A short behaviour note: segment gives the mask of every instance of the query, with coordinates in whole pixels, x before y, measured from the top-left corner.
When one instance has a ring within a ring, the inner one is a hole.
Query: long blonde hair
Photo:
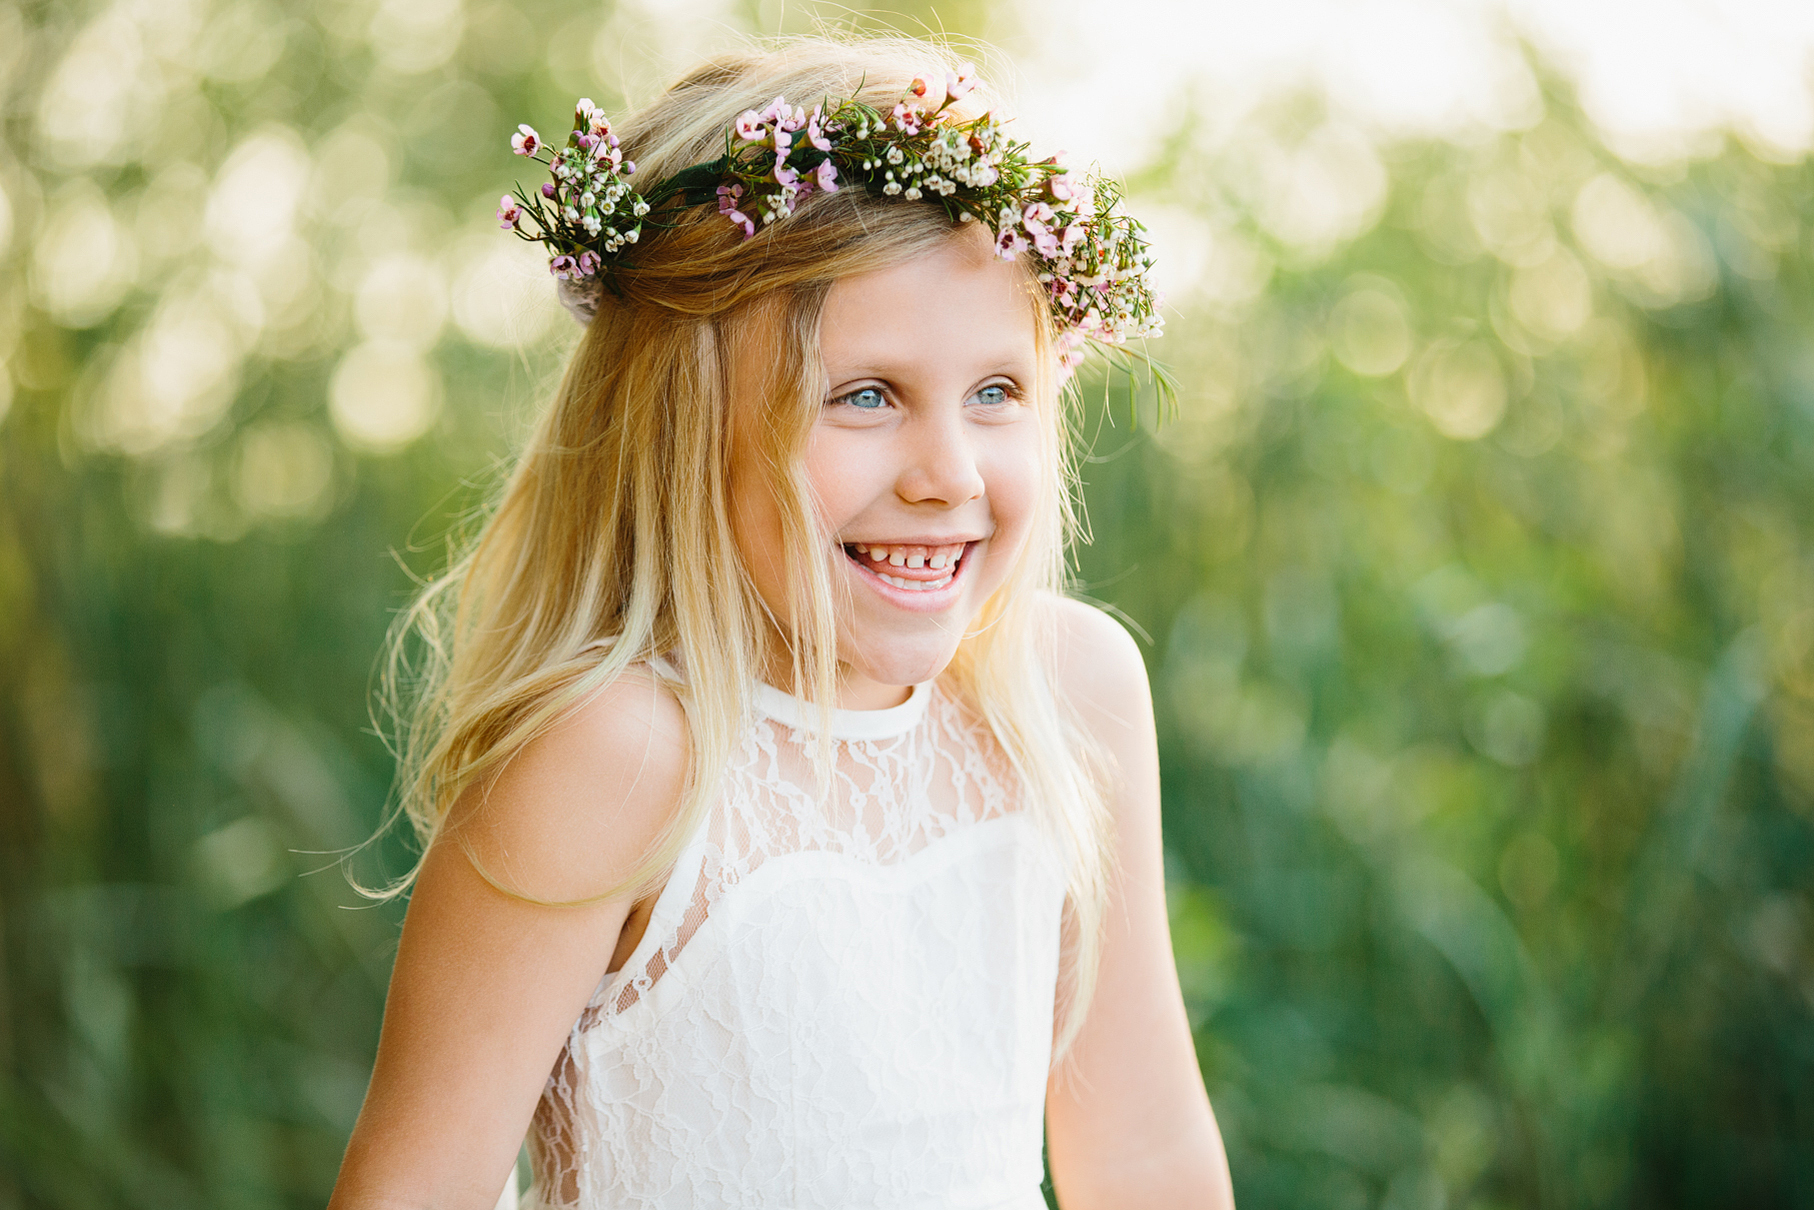
[[[397,813],[409,819],[425,849],[441,831],[453,803],[574,706],[639,662],[678,650],[688,670],[681,692],[691,747],[687,788],[670,825],[630,875],[598,898],[652,890],[711,805],[722,771],[750,717],[770,619],[734,552],[728,496],[729,370],[749,343],[764,339],[771,380],[740,405],[761,409],[752,431],[783,517],[795,690],[829,711],[837,670],[834,598],[824,561],[810,555],[824,544],[799,457],[825,391],[818,337],[820,311],[832,281],[902,263],[954,238],[954,226],[936,206],[880,200],[852,188],[807,199],[794,216],[745,243],[724,218],[701,207],[646,235],[621,268],[473,545],[422,592],[392,630],[381,684],[399,764]],[[1064,587],[1066,542],[1074,532],[1069,423],[1054,373],[1035,388],[1048,447],[1045,507],[1017,565],[965,636],[943,678],[988,724],[1022,779],[1030,807],[1069,865],[1055,1063],[1076,1035],[1096,977],[1110,857],[1102,759],[1055,692],[1052,595]],[[725,130],[740,112],[782,94],[794,101],[854,95],[886,110],[919,75],[956,66],[944,49],[906,38],[843,42],[814,37],[713,59],[616,127],[641,179],[656,180],[722,153]],[[1029,287],[1043,366],[1057,367],[1050,321]],[[984,95],[971,94],[964,110],[980,114]],[[400,894],[414,872],[376,894]]]

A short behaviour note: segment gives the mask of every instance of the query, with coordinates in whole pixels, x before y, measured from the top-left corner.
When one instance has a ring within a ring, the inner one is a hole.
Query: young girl
[[[1109,189],[1032,158],[990,117],[968,69],[918,41],[806,41],[708,62],[617,129],[583,100],[572,136],[552,152],[525,126],[513,146],[552,165],[550,184],[504,200],[503,225],[549,244],[564,300],[590,325],[478,544],[420,600],[410,619],[427,659],[403,736],[404,804],[426,842],[397,956],[374,1074],[332,1201],[333,1208],[492,1207],[528,1133],[535,1207],[993,1207],[1038,1210],[1042,1124],[1062,1207],[1228,1207],[1230,1185],[1171,960],[1163,894],[1156,747],[1141,656],[1117,623],[1060,595],[1069,509],[1060,385],[1087,337],[1110,342],[1155,330],[1142,241]]]

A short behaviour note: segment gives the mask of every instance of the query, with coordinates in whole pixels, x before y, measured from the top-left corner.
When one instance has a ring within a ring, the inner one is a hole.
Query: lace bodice
[[[720,797],[682,853],[629,960],[603,981],[574,1028],[537,1111],[530,1143],[536,1176],[524,1204],[537,1210],[709,1207],[1040,1210],[1042,1121],[1058,964],[1063,872],[1023,804],[1012,769],[986,728],[958,701],[930,683],[893,710],[834,713],[835,784],[829,803],[821,803],[812,764],[819,712],[765,685],[759,692],[759,715],[727,769]]]

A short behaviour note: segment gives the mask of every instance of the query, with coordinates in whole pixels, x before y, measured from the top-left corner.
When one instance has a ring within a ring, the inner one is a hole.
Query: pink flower
[[[806,123],[807,140],[812,146],[823,152],[830,152],[831,144],[823,131],[821,107],[815,106]]]
[[[995,241],[995,249],[997,254],[1001,259],[1009,261],[1013,260],[1018,252],[1027,248],[1027,243],[1020,233],[1012,228],[1007,228],[1002,231]]]
[[[540,191],[544,198],[553,199],[556,195],[556,188],[552,182],[541,184]]]
[[[759,116],[759,121],[778,129],[791,130],[798,130],[805,120],[803,111],[788,105],[784,96],[778,96]]]
[[[1077,196],[1078,186],[1069,173],[1060,173],[1049,178],[1046,182],[1047,189],[1055,200],[1062,201],[1068,201]]]
[[[1032,239],[1032,243],[1041,255],[1047,258],[1054,258],[1058,255],[1059,245],[1056,235],[1035,219],[1026,219],[1023,224]]]
[[[588,133],[601,138],[610,134],[610,125],[603,111],[588,98],[581,98],[576,106],[576,116],[584,125]]]
[[[503,229],[515,229],[521,217],[522,211],[515,198],[510,195],[503,195],[496,215]]]
[[[946,74],[945,86],[947,95],[950,99],[960,98],[974,89],[978,84],[974,66],[968,63],[960,63],[955,72]]]
[[[597,254],[590,250],[586,250],[579,256],[577,263],[577,270],[580,276],[590,277],[595,274],[600,267],[601,261]]]
[[[916,97],[926,98],[932,87],[926,79],[916,77],[912,82],[910,90]],[[942,96],[939,100],[943,100]]]
[[[533,156],[541,145],[540,137],[534,129],[526,124],[519,124],[518,133],[512,136],[511,145],[514,153],[525,156]]]
[[[775,106],[776,114],[775,125],[779,131],[798,131],[806,124],[807,116],[803,108],[787,106],[782,98],[778,98]]]
[[[1025,207],[1022,217],[1022,226],[1031,238],[1033,244],[1043,256],[1050,258],[1058,256],[1059,241],[1048,225],[1055,216],[1055,212],[1045,202],[1036,202]]]
[[[773,175],[776,182],[784,187],[788,187],[796,185],[799,179],[798,174],[795,170],[786,166],[778,156]]]
[[[550,272],[556,277],[564,280],[573,278],[578,273],[578,263],[572,256],[563,254],[553,258],[550,263]]]
[[[1081,224],[1074,224],[1064,228],[1061,237],[1062,250],[1065,255],[1069,255],[1077,245],[1087,237],[1087,231]]]
[[[836,183],[837,170],[832,161],[828,158],[819,165],[815,173],[814,178],[818,188],[826,193],[837,192],[839,187]]]
[[[739,139],[748,142],[762,141],[764,137],[763,119],[755,109],[746,111],[736,119],[735,131]]]
[[[917,110],[909,107],[904,102],[894,105],[891,115],[898,129],[909,135],[918,133],[923,115]]]
[[[718,186],[717,191],[719,212],[730,218],[733,223],[743,227],[746,239],[755,235],[755,224],[736,207],[744,191],[740,183],[729,186]]]

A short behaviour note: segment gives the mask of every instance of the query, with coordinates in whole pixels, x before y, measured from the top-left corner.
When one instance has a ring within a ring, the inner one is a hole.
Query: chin
[[[906,687],[933,680],[941,674],[956,654],[956,635],[936,643],[926,642],[874,640],[856,643],[844,649],[851,651],[851,656],[845,661],[853,673],[880,684]]]

